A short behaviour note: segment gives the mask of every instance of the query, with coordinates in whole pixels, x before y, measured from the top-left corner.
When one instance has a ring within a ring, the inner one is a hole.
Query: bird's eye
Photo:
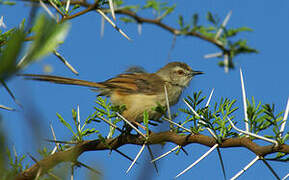
[[[179,75],[184,75],[184,71],[182,70],[178,70],[177,73]]]

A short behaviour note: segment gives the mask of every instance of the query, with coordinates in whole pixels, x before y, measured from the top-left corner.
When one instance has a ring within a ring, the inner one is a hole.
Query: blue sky
[[[196,91],[202,90],[204,95],[208,96],[212,88],[216,89],[211,103],[218,102],[222,96],[238,100],[236,105],[242,107],[241,90],[239,68],[243,69],[246,91],[248,97],[254,96],[257,101],[276,105],[276,111],[279,112],[285,109],[287,99],[289,95],[288,70],[289,66],[288,55],[289,2],[284,0],[276,1],[244,1],[213,0],[191,1],[180,0],[172,2],[177,4],[175,13],[169,16],[164,22],[177,28],[177,18],[179,14],[183,14],[186,21],[190,20],[192,14],[199,13],[201,24],[206,24],[205,20],[206,14],[209,11],[223,19],[231,9],[232,15],[227,27],[233,28],[246,26],[251,28],[255,31],[248,33],[241,33],[238,37],[246,38],[250,46],[259,50],[260,54],[244,55],[239,56],[235,59],[236,69],[226,74],[223,69],[217,66],[217,59],[203,59],[204,54],[219,52],[213,45],[195,38],[187,37],[178,37],[169,61],[184,61],[194,69],[204,71],[204,75],[196,77],[183,95],[191,95]],[[168,62],[167,58],[172,42],[173,36],[164,30],[152,25],[144,24],[142,28],[142,34],[138,36],[136,24],[118,24],[134,41],[127,41],[106,22],[104,37],[100,38],[100,16],[93,11],[70,21],[72,25],[68,37],[58,50],[81,74],[77,77],[73,74],[53,55],[49,56],[25,69],[24,73],[43,73],[43,67],[49,65],[53,67],[52,74],[94,81],[102,81],[120,73],[132,65],[140,65],[150,72],[154,72]],[[8,85],[26,108],[15,112],[0,111],[3,118],[1,124],[7,135],[9,146],[15,145],[19,154],[25,154],[30,153],[36,157],[40,158],[35,149],[40,146],[35,144],[38,140],[42,145],[47,144],[42,138],[52,138],[48,123],[52,123],[58,138],[64,140],[69,140],[71,134],[57,121],[56,112],[60,113],[66,120],[71,121],[71,109],[78,104],[80,108],[80,115],[83,120],[93,112],[95,94],[86,88],[59,85],[37,82],[25,81],[18,77],[10,79]],[[79,160],[103,172],[103,179],[135,179],[135,175],[143,168],[141,163],[137,164],[126,176],[125,172],[131,162],[114,152],[110,156],[108,151],[84,153]],[[154,179],[171,179],[193,162],[210,148],[195,144],[184,147],[189,153],[188,157],[181,152],[178,156],[172,154],[158,162],[160,171],[159,176],[155,174],[154,170],[150,164],[147,171],[152,171]],[[214,152],[187,173],[179,179],[223,179],[217,152]],[[256,156],[244,148],[221,149],[227,174],[230,178]],[[29,9],[29,4],[18,2],[16,6],[0,6],[0,16],[4,16],[4,21],[7,27],[11,28],[20,23],[23,17],[27,17]],[[239,179],[274,179],[273,175],[262,162],[258,162]],[[0,103],[19,109],[5,90],[1,87]],[[282,178],[288,173],[289,163],[270,163]],[[25,117],[32,115],[36,116],[34,125],[42,134],[41,138],[36,137]],[[136,155],[140,147],[128,145],[119,149],[132,157]],[[88,170],[81,168],[76,171],[78,179],[85,179]],[[242,128],[243,110],[239,109],[236,113],[238,124]],[[107,125],[95,124],[97,129],[107,129]],[[164,152],[175,146],[167,144],[162,151]],[[179,102],[172,110],[185,106]],[[141,159],[148,159],[149,155],[142,155]],[[156,145],[157,150],[161,147]],[[150,17],[147,13],[143,15]],[[34,111],[29,111],[30,107]]]

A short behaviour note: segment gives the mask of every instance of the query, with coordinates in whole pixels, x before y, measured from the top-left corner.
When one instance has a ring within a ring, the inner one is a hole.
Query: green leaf
[[[193,23],[192,21],[194,29],[196,26],[197,28],[198,20],[198,14],[194,13],[196,14],[194,14],[192,20],[193,18]]]
[[[288,133],[284,136],[283,140],[284,144],[289,138],[289,133]]]
[[[35,35],[35,38],[29,48],[28,53],[25,59],[21,65],[21,67],[24,67],[29,63],[33,61],[41,58],[52,52],[64,39],[66,37],[70,25],[66,22],[61,24],[57,24],[54,19],[49,18],[42,14],[43,15],[39,15],[33,28],[32,29]]]
[[[79,6],[81,5],[77,4],[73,6],[71,10],[67,13],[69,15],[77,9],[81,7]]]
[[[207,15],[207,20],[212,23],[216,25],[217,23],[211,12],[208,12]]]
[[[81,134],[83,136],[88,136],[92,134],[100,132],[97,130],[95,130],[95,128],[90,129],[88,128],[84,130]]]
[[[7,78],[17,71],[16,64],[17,59],[21,51],[22,45],[23,41],[24,43],[25,34],[23,31],[19,30],[15,30],[10,36],[7,43],[4,48],[0,56],[0,77],[3,81],[6,77]]]
[[[242,27],[234,29],[229,29],[225,30],[225,34],[223,34],[227,37],[231,37],[235,36],[240,32],[244,32],[245,31],[250,32],[254,31],[250,28],[246,27]]]
[[[122,18],[118,18],[125,23],[135,23],[136,21],[134,19],[126,17],[120,17]]]
[[[73,131],[71,125],[64,120],[62,116],[58,113],[56,113],[57,116],[60,122],[65,126],[72,132],[75,137],[77,137],[77,136]]]
[[[184,23],[183,16],[181,15],[180,14],[178,20],[178,24],[179,24],[182,29],[184,25]]]
[[[15,5],[16,3],[17,2],[6,1],[0,0],[0,4],[7,5]]]
[[[148,125],[149,121],[149,115],[147,111],[144,111],[143,116],[143,121],[147,131],[147,135],[149,135]]]

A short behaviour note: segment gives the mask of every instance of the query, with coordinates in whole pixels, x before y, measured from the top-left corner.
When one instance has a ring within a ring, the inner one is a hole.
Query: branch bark
[[[40,168],[41,168],[41,175],[45,174],[48,170],[63,162],[75,162],[82,153],[89,151],[95,151],[115,149],[127,144],[142,145],[145,143],[145,139],[142,136],[129,134],[123,134],[119,136],[114,138],[102,140],[97,139],[93,140],[84,141],[64,151],[57,152],[39,161],[23,172],[18,174],[14,179],[21,180],[27,180],[35,178]],[[169,142],[179,145],[184,146],[194,143],[196,143],[210,147],[214,146],[218,142],[212,137],[207,136],[200,134],[196,134],[182,135],[169,131],[165,131],[167,132],[151,133],[149,138],[146,144],[159,144]],[[247,137],[242,137],[240,138],[230,138],[223,140],[221,144],[219,144],[219,148],[227,148],[242,147],[247,149],[259,156],[265,157],[266,155],[271,154],[277,152],[283,152],[289,154],[289,145],[285,144],[277,146],[272,145],[262,146],[257,144]]]

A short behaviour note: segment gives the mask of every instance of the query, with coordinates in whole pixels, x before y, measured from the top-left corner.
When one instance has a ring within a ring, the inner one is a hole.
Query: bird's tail
[[[100,83],[93,82],[82,80],[71,78],[62,77],[58,76],[47,75],[29,74],[18,74],[18,76],[21,76],[25,78],[26,79],[32,80],[45,81],[60,84],[74,85],[90,87],[97,88],[105,88],[103,87],[105,86]]]

